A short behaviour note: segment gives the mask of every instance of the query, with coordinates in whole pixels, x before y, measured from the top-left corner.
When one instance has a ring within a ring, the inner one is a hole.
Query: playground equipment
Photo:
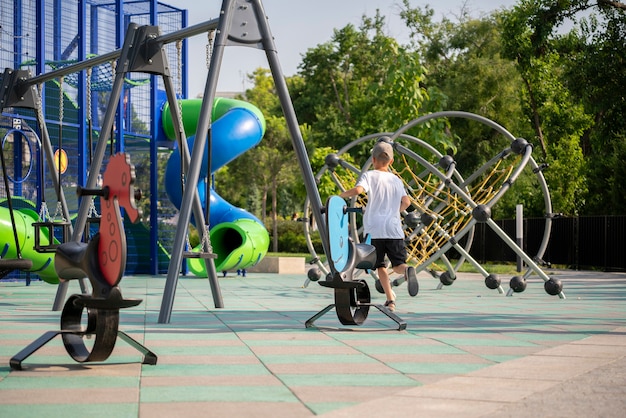
[[[25,272],[36,274],[44,281],[54,284],[58,284],[58,277],[54,269],[53,255],[36,251],[38,247],[48,247],[52,248],[59,242],[55,239],[52,226],[46,230],[47,234],[35,225],[41,225],[41,217],[35,210],[35,204],[21,197],[18,199],[19,207],[15,207],[16,198],[12,194],[10,188],[21,191],[23,184],[34,172],[35,150],[41,145],[36,133],[18,119],[14,119],[12,126],[5,134],[0,145],[2,149],[4,188],[7,194],[7,198],[0,202],[0,241],[5,243],[0,252],[0,257],[3,263],[9,263],[11,259],[30,261],[30,267],[17,269]],[[13,172],[9,173],[5,164],[5,146],[13,156]],[[4,275],[8,275],[11,271],[6,270]],[[15,245],[10,246],[12,240]]]
[[[58,277],[54,269],[53,259],[54,255],[49,253],[41,253],[34,250],[35,246],[34,240],[35,234],[35,228],[31,225],[39,220],[37,213],[26,209],[14,209],[11,204],[10,208],[0,207],[0,242],[4,245],[0,249],[0,258],[3,263],[7,263],[11,260],[28,260],[31,266],[19,269],[35,274],[48,283],[55,284],[59,282]],[[12,235],[14,228],[17,235],[17,240],[20,244],[19,254],[16,250],[17,246],[12,244],[16,241]],[[40,240],[45,244],[49,238],[42,233]]]
[[[185,24],[187,12],[153,0],[141,0],[132,3],[118,0],[106,4],[96,0],[43,0],[35,3],[23,4],[1,0],[6,12],[0,19],[6,36],[13,36],[11,60],[0,52],[5,67],[34,70],[43,75],[52,68],[52,77],[37,78],[38,95],[49,133],[53,158],[49,160],[46,149],[33,146],[31,159],[35,164],[23,187],[16,187],[17,195],[22,191],[35,202],[39,216],[35,223],[43,232],[35,237],[54,235],[62,242],[71,239],[73,226],[66,223],[69,215],[73,222],[78,204],[69,190],[77,184],[85,184],[93,161],[93,147],[103,131],[104,103],[108,102],[118,64],[116,54],[99,55],[123,43],[125,27],[118,20],[157,23],[161,32],[173,31]],[[177,140],[166,91],[158,78],[135,72],[125,72],[121,97],[116,103],[114,120],[107,146],[109,156],[120,149],[133,154],[144,189],[148,192],[150,208],[142,223],[135,225],[127,224],[129,242],[128,271],[137,274],[147,273],[155,274],[167,272],[173,235],[169,227],[174,217],[173,205],[166,198],[166,183],[180,184],[181,172],[163,182],[158,182],[158,174],[166,167],[162,158]],[[218,268],[226,260],[223,268],[228,268],[243,256],[241,263],[248,259],[250,265],[263,257],[264,227],[260,221],[244,211],[226,204],[221,206],[228,212],[230,225],[219,226],[220,232],[208,245],[215,244]],[[194,135],[202,100],[183,99],[186,85],[187,48],[182,38],[167,40],[162,45],[169,64],[167,71],[173,83],[186,135]],[[233,107],[249,109],[262,117],[258,109],[244,102],[230,99],[215,98],[212,118],[215,122]],[[0,128],[11,125],[11,118],[40,123],[30,112],[6,108],[0,122]],[[191,271],[206,277],[203,260],[192,256],[203,252],[197,248],[184,254]],[[36,244],[38,250],[53,253],[57,241],[42,241]],[[213,134],[213,154],[219,154],[221,137]],[[58,25],[68,13],[79,18],[71,24]],[[89,235],[91,219],[97,220],[97,212],[87,217],[84,235]],[[60,184],[50,184],[45,180],[48,175],[60,178]],[[69,163],[60,177],[56,172],[65,164],[59,164],[59,158]],[[53,42],[44,35],[54,31],[57,41]],[[212,40],[207,39],[207,64],[210,55],[209,51]],[[25,274],[12,274],[17,278],[24,278]],[[133,245],[144,240],[150,244]],[[5,18],[9,15],[18,16],[13,20]],[[239,247],[255,247],[243,251]],[[241,246],[234,244],[239,239]]]
[[[192,211],[195,224],[201,236],[202,248],[197,254],[204,261],[216,308],[223,307],[214,261],[216,257],[212,250],[209,233],[206,223],[209,218],[208,207],[205,215],[198,191],[203,155],[212,155],[211,140],[213,136],[209,124],[215,96],[215,85],[209,88],[201,104],[195,131],[206,133],[195,137],[194,156],[191,155],[173,82],[165,46],[171,43],[179,44],[186,37],[202,33],[215,32],[221,19],[217,19],[197,26],[163,35],[157,26],[129,24],[121,49],[106,54],[95,56],[87,60],[70,63],[53,71],[33,77],[27,70],[6,70],[2,80],[3,88],[2,108],[25,108],[35,110],[39,127],[42,133],[42,147],[49,166],[54,166],[53,153],[44,118],[39,116],[43,113],[41,95],[36,86],[63,76],[89,70],[110,62],[115,76],[110,86],[110,100],[102,117],[101,128],[97,136],[95,148],[91,154],[91,166],[83,171],[87,174],[84,188],[93,190],[97,185],[99,172],[104,160],[108,145],[113,143],[114,126],[124,126],[125,120],[118,117],[123,111],[124,90],[129,74],[141,72],[161,76],[173,128],[180,155],[181,172],[184,176],[181,210],[164,295],[164,304],[173,302],[175,286],[184,256],[197,257],[184,251]],[[91,199],[82,198],[69,241],[80,242],[90,211]],[[239,17],[245,21],[257,15],[265,19],[258,3],[254,8],[243,7],[236,2],[225,2],[224,7],[231,13],[236,11],[245,14]],[[67,282],[61,282],[52,309],[60,309],[67,290]],[[54,189],[58,189],[59,176],[57,172],[48,171],[53,179]],[[59,199],[65,214],[67,205],[61,187]],[[212,158],[207,158],[206,174],[211,173]],[[89,284],[79,279],[84,294]],[[219,66],[214,55],[211,59],[212,66]],[[247,38],[248,32],[239,34]],[[216,78],[217,70],[211,72]],[[156,98],[156,89],[152,91]]]
[[[108,53],[122,46],[127,24],[131,21],[140,24],[158,24],[161,31],[167,33],[185,26],[188,12],[153,0],[103,2],[99,0],[42,0],[34,2],[20,2],[12,0],[0,0],[3,12],[0,18],[4,43],[0,55],[1,67],[26,71],[27,77],[37,74],[44,76],[34,80],[34,88],[38,90],[36,107],[41,105],[51,145],[48,151],[35,113],[28,109],[3,105],[3,113],[0,119],[0,137],[18,121],[41,137],[41,147],[31,144],[33,166],[29,176],[20,184],[13,184],[14,196],[23,197],[35,203],[38,214],[47,202],[52,220],[41,216],[37,221],[54,221],[55,225],[64,219],[74,222],[79,202],[73,191],[76,185],[85,185],[92,165],[94,146],[103,132],[102,124],[117,68],[117,55]],[[138,178],[148,198],[142,202],[142,207],[150,206],[141,222],[127,231],[129,239],[128,268],[130,272],[156,274],[166,272],[169,260],[170,230],[167,222],[173,213],[173,206],[167,201],[163,184],[158,182],[158,174],[163,165],[162,150],[172,145],[172,140],[162,144],[155,141],[159,129],[160,109],[165,93],[159,79],[146,74],[127,72],[123,80],[120,101],[115,100],[113,122],[106,147],[105,159],[117,151],[123,150],[131,154],[138,169]],[[182,41],[165,45],[163,52],[172,64],[167,70],[177,85],[177,97],[185,97],[187,88],[186,65],[187,46]],[[62,174],[60,184],[63,194],[60,208],[56,182],[57,160],[54,154],[67,157],[67,170]],[[135,232],[149,244],[134,249]],[[15,271],[10,277],[20,279],[31,277]],[[88,64],[75,71],[71,66],[80,62]],[[9,169],[15,159],[9,155]],[[0,198],[4,196],[4,188],[0,185]],[[54,234],[62,242],[60,230]],[[57,218],[55,209],[62,209]],[[71,239],[73,224],[68,232]],[[86,228],[97,231],[97,227]]]
[[[3,240],[5,243],[0,252],[0,277],[5,276],[13,270],[27,270],[31,269],[33,264],[31,260],[22,258],[20,243],[16,221],[11,199],[5,159],[4,155],[3,144],[0,144],[0,163],[2,166],[2,173],[4,185],[7,193],[8,210],[11,222],[11,229],[13,236],[13,250],[14,254],[8,254],[11,249],[8,238]],[[4,225],[0,230],[7,228]]]
[[[534,273],[543,279],[546,293],[564,298],[561,282],[546,275],[537,265],[547,246],[551,228],[552,210],[549,192],[542,171],[531,156],[532,148],[526,140],[515,137],[499,124],[478,115],[464,112],[447,111],[427,115],[414,120],[392,133],[380,133],[366,136],[350,143],[335,154],[327,156],[325,165],[315,178],[319,179],[324,175],[328,175],[341,191],[351,188],[360,173],[370,168],[371,158],[360,168],[353,165],[347,157],[350,150],[359,144],[385,136],[394,143],[394,147],[399,156],[394,165],[395,172],[403,181],[411,199],[411,211],[404,214],[405,232],[409,256],[407,262],[416,265],[417,272],[427,270],[439,280],[438,289],[452,285],[456,279],[458,269],[465,261],[473,265],[483,276],[487,287],[505,294],[499,277],[486,271],[469,253],[474,237],[474,228],[477,223],[483,223],[493,230],[498,237],[523,260],[527,267],[525,274],[511,278],[508,295],[525,290],[527,277]],[[439,118],[461,118],[480,123],[494,130],[508,142],[508,146],[465,179],[459,172],[453,158],[440,152],[424,141],[406,134],[411,127]],[[491,219],[491,209],[512,186],[528,165],[535,177],[544,198],[545,227],[541,243],[536,255],[531,258]],[[329,274],[327,267],[320,261],[311,242],[311,228],[306,224],[305,229],[309,251],[318,261],[305,282],[305,286],[313,279]],[[356,217],[353,213],[351,220],[352,239],[359,243],[359,226]],[[352,199],[352,205],[364,206],[366,202],[364,196]],[[404,282],[404,277],[392,281],[397,286]],[[382,292],[377,280],[375,287]],[[305,213],[310,210],[305,202]],[[376,281],[376,274],[372,270],[371,274]],[[453,261],[452,252],[457,259]]]
[[[263,223],[252,214],[225,201],[212,187],[209,191],[211,209],[208,224],[212,225],[209,234],[216,257],[215,262],[217,271],[244,269],[259,262],[265,255],[269,246],[269,234]],[[214,121],[212,128],[213,150],[211,157],[211,165],[213,173],[259,143],[265,131],[265,120],[259,109],[246,102],[234,99],[216,98],[213,108],[212,117]],[[168,196],[178,209],[182,201],[182,191],[181,178],[185,177],[181,169],[181,159],[178,147],[171,153],[165,172],[165,185]],[[180,101],[180,105],[185,133],[195,134],[198,113],[202,100],[192,99]],[[207,184],[204,180],[208,175],[208,164],[203,164],[200,171],[200,179],[198,183],[198,192],[202,206],[206,207]],[[205,265],[200,258],[188,258],[188,265],[192,273],[201,277],[207,277]],[[164,108],[163,127],[166,135],[174,135],[167,104]],[[191,150],[194,145],[195,135],[188,138],[188,146]],[[208,147],[202,160],[208,161]],[[199,252],[202,245],[198,245],[193,251]],[[195,221],[192,216],[191,222],[195,225]]]
[[[106,62],[115,61],[115,77],[111,86],[111,93],[95,148],[85,188],[95,190],[98,176],[113,128],[116,112],[122,113],[122,90],[127,73],[140,72],[162,77],[180,157],[180,171],[183,175],[180,211],[158,321],[163,324],[170,321],[176,288],[185,251],[189,225],[192,219],[200,233],[202,246],[197,255],[204,261],[216,308],[223,307],[208,226],[210,215],[210,198],[204,209],[199,190],[202,174],[207,173],[207,189],[211,189],[209,173],[213,172],[214,132],[219,122],[212,119],[217,82],[225,46],[247,46],[264,50],[285,118],[308,197],[308,209],[317,225],[324,253],[332,258],[337,240],[345,240],[345,226],[337,236],[325,213],[341,214],[342,220],[348,212],[339,211],[332,200],[323,206],[283,75],[268,22],[260,0],[224,0],[219,18],[164,35],[154,26],[129,23],[122,49],[34,77],[22,70],[7,70],[4,75],[1,102],[3,108],[9,106],[37,109],[37,92],[33,85],[69,73],[75,73]],[[467,257],[467,252],[459,241],[468,236],[476,222],[483,222],[496,231],[489,209],[506,192],[529,161],[531,149],[527,142],[511,137],[510,146],[464,182],[454,168],[454,162],[442,156],[438,166],[395,141],[396,150],[420,163],[424,168],[407,184],[417,190],[426,190],[425,196],[413,202],[418,214],[410,224],[423,248],[430,248],[422,265],[427,266],[437,259],[443,259],[446,252],[452,247]],[[193,148],[188,141],[164,49],[165,45],[206,32],[214,40],[205,90],[198,114]],[[368,268],[368,246],[347,246],[358,255],[351,263],[340,267],[336,261],[329,263],[327,279],[322,284],[335,290],[335,307],[343,324],[360,325],[366,320],[371,304],[367,282],[356,283],[355,270]],[[516,163],[502,175],[497,175],[496,192],[479,199],[467,191],[471,185],[509,155],[517,156]],[[81,199],[71,241],[78,243],[89,212],[89,199]],[[409,127],[436,117],[451,117],[455,114],[420,117],[391,135],[389,140],[396,141]],[[49,140],[44,133],[42,140],[46,157],[51,159],[53,155]],[[520,252],[526,263],[539,275],[549,282],[528,256]],[[66,288],[61,282],[55,307],[65,295]],[[403,321],[378,308],[381,312],[393,319],[402,328]],[[506,233],[500,237],[513,249],[516,243],[507,241]],[[306,322],[310,325],[328,308]],[[450,216],[456,229],[448,229]],[[555,282],[559,297],[564,296]],[[41,122],[41,129],[45,132],[45,123]],[[463,214],[462,218],[456,218],[457,213]]]
[[[141,303],[141,299],[124,299],[119,288],[126,262],[126,239],[120,210],[122,206],[133,223],[139,219],[139,212],[135,205],[135,191],[133,185],[135,178],[134,168],[125,154],[117,154],[110,158],[104,176],[102,189],[78,189],[78,194],[82,196],[97,195],[101,196],[102,218],[98,233],[87,243],[73,241],[59,244],[56,250],[55,267],[58,274],[63,280],[81,279],[88,276],[92,289],[91,295],[77,294],[70,296],[65,304],[61,317],[61,331],[49,331],[11,358],[10,365],[13,370],[22,370],[22,362],[56,336],[61,335],[67,353],[77,362],[94,362],[107,360],[114,348],[118,337],[131,345],[143,354],[143,363],[154,365],[157,361],[157,356],[130,336],[119,330],[119,309],[136,306]],[[88,321],[86,328],[81,325],[82,314],[86,309]],[[93,343],[89,349],[86,345],[85,339],[93,338]]]
[[[315,321],[333,308],[335,308],[340,322],[344,325],[361,325],[367,318],[370,307],[374,307],[393,320],[398,326],[398,330],[406,329],[406,322],[389,310],[386,306],[371,303],[371,297],[367,283],[363,280],[356,280],[354,274],[356,269],[372,269],[376,261],[376,250],[372,245],[364,243],[357,243],[350,237],[348,214],[358,212],[358,209],[349,209],[344,200],[338,196],[331,196],[328,200],[325,208],[327,232],[330,246],[328,256],[328,262],[332,272],[328,274],[326,279],[318,281],[320,285],[334,289],[335,303],[327,306],[304,323],[307,328],[312,327]]]

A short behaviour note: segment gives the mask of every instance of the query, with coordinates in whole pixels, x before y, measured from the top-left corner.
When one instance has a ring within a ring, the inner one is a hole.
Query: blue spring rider
[[[360,211],[360,208],[348,208],[344,199],[338,196],[331,196],[327,201],[325,211],[329,245],[328,263],[331,271],[324,280],[317,281],[320,285],[334,289],[335,303],[328,306],[306,321],[305,325],[307,328],[312,327],[315,321],[334,307],[339,320],[343,325],[361,325],[367,318],[370,307],[374,307],[393,320],[398,326],[398,330],[404,330],[407,323],[383,305],[371,303],[371,295],[366,281],[361,279],[355,280],[354,275],[356,269],[369,270],[373,268],[376,260],[375,248],[371,244],[361,243],[355,243],[349,234],[349,218],[348,213]]]

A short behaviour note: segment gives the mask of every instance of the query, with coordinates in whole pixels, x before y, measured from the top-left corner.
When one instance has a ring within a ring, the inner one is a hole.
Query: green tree
[[[616,198],[614,207],[605,197],[606,183],[620,186],[610,165],[612,155],[619,155],[624,147],[621,134],[624,126],[623,118],[616,118],[617,113],[623,114],[624,104],[623,94],[613,91],[623,91],[624,75],[623,66],[618,63],[624,62],[625,5],[619,2],[578,0],[558,2],[543,0],[522,0],[515,8],[504,14],[503,37],[504,50],[511,59],[515,59],[525,85],[523,102],[526,114],[533,128],[542,153],[550,167],[545,173],[551,188],[556,210],[569,214],[588,213],[599,209],[606,213],[617,213],[626,209]],[[598,26],[594,12],[600,12],[603,23]],[[563,34],[563,23],[568,23],[574,28]],[[614,196],[624,195],[623,182],[620,190]],[[582,11],[589,16],[580,17]]]
[[[373,18],[363,17],[360,28],[350,25],[335,31],[330,41],[308,50],[299,68],[299,75],[304,80],[294,100],[296,110],[312,128],[312,141],[317,146],[325,146],[337,149],[350,142],[367,134],[394,131],[421,114],[436,110],[428,106],[442,106],[440,101],[430,102],[431,93],[424,86],[426,71],[418,54],[400,45],[393,39],[384,34],[384,18],[377,12]],[[357,151],[364,156],[368,153],[370,146],[365,144]],[[447,136],[437,135],[435,140],[447,142]]]
[[[501,55],[501,17],[496,13],[478,18],[472,17],[465,8],[461,9],[456,22],[445,17],[438,21],[434,21],[434,10],[428,6],[422,7],[412,7],[409,1],[404,0],[401,15],[410,31],[410,41],[424,57],[429,73],[426,85],[440,89],[446,100],[446,109],[473,113],[497,122],[514,135],[528,138],[532,133],[525,121],[519,93],[523,86],[514,61]],[[454,158],[461,175],[467,177],[488,161],[508,147],[510,141],[489,126],[469,119],[456,117],[449,120],[450,125],[448,134],[454,141]],[[512,217],[516,203],[526,203],[529,211],[540,215],[544,213],[542,196],[537,194],[533,182],[526,178],[521,178],[504,196],[492,213],[494,217]],[[534,197],[531,202],[527,198],[529,190]]]

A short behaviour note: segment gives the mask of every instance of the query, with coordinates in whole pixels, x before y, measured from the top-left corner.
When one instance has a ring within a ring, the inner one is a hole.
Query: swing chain
[[[180,39],[176,41],[177,61],[177,82],[176,101],[178,109],[178,123],[180,127],[181,131],[181,138],[184,131],[182,113],[182,100],[183,96],[182,79],[182,40]]]
[[[99,218],[100,216],[95,206],[95,196],[92,196],[90,200],[90,206],[88,212],[88,218]]]
[[[176,91],[178,98],[182,98],[182,40],[180,39],[176,41],[177,61],[177,91]]]
[[[92,87],[92,67],[90,67],[86,69],[86,97],[87,117],[87,121],[90,122],[92,121],[91,109],[92,103],[91,91]]]
[[[215,30],[210,30],[212,31],[207,32],[207,36],[206,55],[206,65],[207,69],[210,69],[210,64],[212,56],[214,43],[215,35]]]
[[[64,103],[63,90],[64,76],[60,76],[59,81],[59,126],[61,127],[64,117]]]
[[[38,87],[37,88],[38,92],[36,100],[36,112],[37,122],[40,128],[44,126],[43,104],[42,101],[43,88],[43,84],[41,83],[36,86]]]
[[[54,216],[52,220],[59,220],[63,222],[66,222],[67,220],[64,215],[61,201],[57,201],[55,212]]]
[[[202,251],[206,252],[207,253],[213,253],[212,245],[210,239],[209,226],[207,225],[209,224],[205,225],[205,228],[202,241]]]
[[[50,216],[49,209],[48,209],[46,201],[42,201],[39,214],[39,218],[41,222],[46,222],[50,220]]]

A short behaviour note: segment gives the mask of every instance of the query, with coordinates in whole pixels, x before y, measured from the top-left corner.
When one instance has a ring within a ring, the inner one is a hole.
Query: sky
[[[265,0],[263,4],[274,39],[282,71],[285,76],[291,76],[296,74],[303,55],[310,49],[331,39],[334,29],[340,29],[351,23],[358,27],[363,15],[373,16],[378,8],[385,18],[387,35],[396,38],[401,44],[408,39],[408,32],[399,16],[401,0]],[[216,92],[241,92],[253,86],[246,77],[259,67],[269,68],[264,52],[256,48],[232,46],[225,49]],[[435,10],[435,17],[438,21],[444,15],[454,20],[464,5],[472,16],[478,17],[494,10],[514,6],[516,0],[411,0],[411,6],[415,7],[428,5]],[[195,97],[203,93],[207,79],[206,50],[207,38],[205,34],[188,38],[189,87],[188,92],[189,97]],[[165,4],[182,9],[188,9],[188,26],[215,19],[219,14],[222,0],[161,0]]]

